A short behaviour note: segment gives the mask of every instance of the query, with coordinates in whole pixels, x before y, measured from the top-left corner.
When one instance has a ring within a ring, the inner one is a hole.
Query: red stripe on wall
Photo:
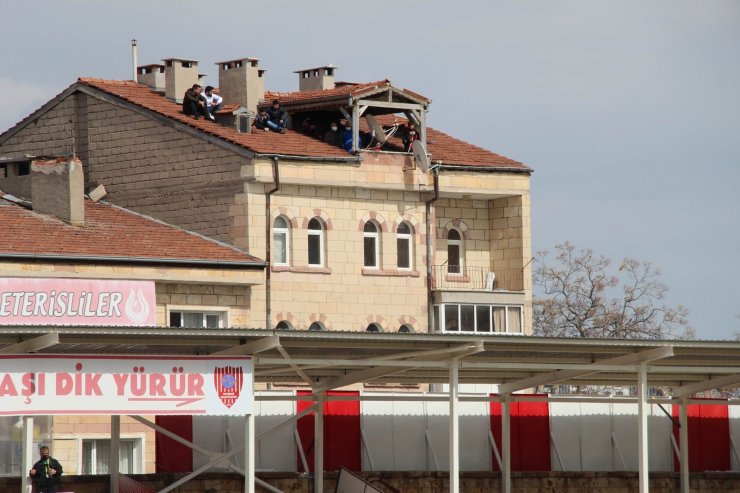
[[[324,471],[337,471],[342,466],[352,471],[361,471],[361,438],[360,407],[359,401],[331,401],[324,403]],[[314,412],[298,420],[297,427],[300,439],[305,451],[310,472],[314,472],[314,455],[315,443]],[[327,396],[359,396],[359,392],[328,391]],[[312,405],[313,401],[297,401],[297,413],[301,412]],[[298,453],[298,469],[303,472],[303,466]],[[309,391],[298,391],[298,396],[311,395]]]
[[[511,424],[511,471],[551,471],[549,416],[549,404],[545,402],[515,402],[510,404]],[[497,445],[500,455],[502,451],[502,405],[497,402],[491,402],[490,410],[491,430]],[[500,471],[495,455],[492,459],[494,471]]]
[[[730,444],[729,410],[727,404],[691,404],[687,406],[688,424],[689,458],[689,472],[718,471],[729,471],[731,467]],[[678,424],[679,408],[675,403],[672,407],[672,413],[674,417],[673,434],[680,448],[680,432]],[[674,453],[674,471],[680,471],[680,463]]]
[[[190,448],[175,441],[156,431],[155,440],[156,473],[170,473],[191,472],[193,469],[193,453]],[[162,415],[155,417],[155,423],[185,439],[192,442],[193,435],[192,416],[180,416]]]

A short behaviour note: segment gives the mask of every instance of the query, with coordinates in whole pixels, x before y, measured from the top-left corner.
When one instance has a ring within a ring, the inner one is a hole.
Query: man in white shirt
[[[213,86],[207,86],[203,94],[206,100],[207,104],[207,108],[208,114],[212,117],[215,112],[223,108],[223,98],[217,94],[213,93]]]

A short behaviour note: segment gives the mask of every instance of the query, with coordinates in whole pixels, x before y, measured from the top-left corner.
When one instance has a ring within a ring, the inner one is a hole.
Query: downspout
[[[266,268],[266,285],[265,329],[271,329],[271,220],[271,195],[280,190],[279,163],[279,158],[273,155],[273,179],[275,186],[266,193],[265,212],[266,254],[265,252]]]
[[[432,204],[438,200],[439,196],[438,166],[433,166],[431,169],[433,175],[434,195],[431,199],[425,202],[426,236],[426,261],[427,279],[428,319],[428,333],[432,333],[433,321],[433,300],[432,287],[433,283],[432,262],[432,254],[431,237],[432,231],[431,220]]]

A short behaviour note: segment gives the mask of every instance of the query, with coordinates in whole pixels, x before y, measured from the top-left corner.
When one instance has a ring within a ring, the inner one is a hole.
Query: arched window
[[[382,332],[383,330],[381,325],[377,323],[372,323],[368,325],[366,330],[367,332],[378,333]]]
[[[288,223],[284,217],[280,216],[275,219],[273,226],[273,264],[278,265],[289,265],[289,240],[290,232]]]
[[[369,221],[365,224],[363,233],[364,241],[364,268],[379,268],[380,263],[379,256],[380,252],[379,251],[380,247],[378,227],[375,223]]]
[[[397,229],[397,266],[399,270],[411,270],[412,268],[413,251],[412,230],[408,223],[402,222]]]
[[[276,330],[293,330],[293,326],[290,322],[286,320],[281,320],[276,326]]]
[[[319,267],[324,266],[324,230],[322,222],[317,217],[310,220],[308,227],[308,265]]]
[[[399,327],[398,333],[403,333],[407,333],[406,334],[415,332],[413,328],[410,324],[404,324]]]
[[[463,262],[464,262],[461,236],[457,230],[453,229],[449,231],[447,240],[448,248],[447,272],[450,274],[461,274],[465,271],[463,269],[464,267]]]
[[[322,331],[326,330],[325,326],[320,322],[316,321],[318,322],[313,322],[309,327],[308,331]]]

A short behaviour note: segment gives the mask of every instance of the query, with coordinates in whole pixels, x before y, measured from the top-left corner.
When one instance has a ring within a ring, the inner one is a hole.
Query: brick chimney
[[[35,159],[31,164],[31,194],[33,210],[42,213],[54,216],[73,225],[82,225],[84,221],[84,182],[82,162],[78,158]]]
[[[259,102],[264,98],[264,70],[259,67],[259,58],[243,58],[229,61],[218,62],[219,72],[219,92],[225,103],[236,103],[246,108],[252,112],[256,113]]]
[[[185,91],[197,83],[199,83],[200,77],[198,69],[198,61],[174,58],[163,59],[165,67],[165,96],[177,102],[182,102]]]
[[[165,65],[161,64],[151,64],[137,67],[137,81],[144,84],[156,91],[163,92],[165,91]]]
[[[293,72],[299,74],[299,91],[316,91],[329,89],[333,89],[335,86],[334,73],[337,68],[330,64],[322,67],[300,70]]]

